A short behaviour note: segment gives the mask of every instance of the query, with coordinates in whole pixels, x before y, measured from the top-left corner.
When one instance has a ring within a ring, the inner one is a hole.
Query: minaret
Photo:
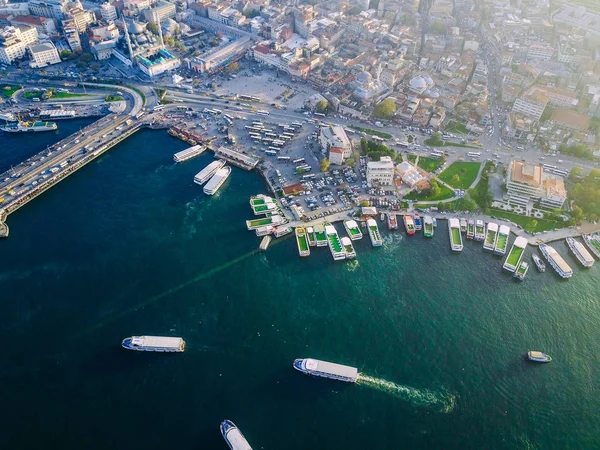
[[[160,45],[161,49],[164,49],[164,42],[163,37],[161,24],[158,18],[158,12],[157,14],[155,7],[153,10],[153,18],[158,27],[160,41]]]
[[[129,56],[132,63],[133,63],[133,59],[134,57],[129,34],[128,29],[128,27],[126,21],[124,17],[122,17],[124,28],[127,46],[128,46]]]

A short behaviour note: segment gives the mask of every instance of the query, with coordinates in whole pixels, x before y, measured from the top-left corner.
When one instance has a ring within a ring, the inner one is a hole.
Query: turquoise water
[[[0,448],[125,449],[226,448],[217,427],[224,418],[235,421],[255,449],[326,449],[401,448],[588,449],[600,446],[598,415],[600,405],[598,267],[582,270],[561,242],[554,246],[576,270],[573,279],[564,282],[549,270],[541,275],[533,267],[522,284],[501,271],[502,260],[470,240],[461,254],[451,253],[446,225],[442,220],[432,240],[382,229],[384,247],[373,249],[367,237],[355,243],[357,261],[334,263],[327,248],[313,248],[309,258],[299,259],[294,238],[275,240],[266,254],[256,252],[260,239],[245,229],[245,220],[252,217],[248,196],[268,192],[259,176],[236,169],[215,197],[206,197],[192,176],[212,160],[210,153],[175,166],[171,155],[187,146],[162,132],[141,131],[8,218],[12,237],[0,242],[0,292],[4,293],[0,330],[6,343],[0,350],[4,416]],[[294,358],[313,357],[358,367],[362,377],[356,385],[306,377],[291,368]],[[187,352],[175,355],[130,353],[119,346],[124,337],[139,334],[184,336]],[[555,360],[549,365],[531,365],[522,356],[529,349],[546,350]],[[14,142],[0,141],[0,156],[18,149]]]

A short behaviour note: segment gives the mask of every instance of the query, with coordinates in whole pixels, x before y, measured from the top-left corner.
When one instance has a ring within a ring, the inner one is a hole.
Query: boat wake
[[[392,253],[399,249],[404,236],[398,233],[394,234],[389,234],[383,238],[383,251],[386,253]]]
[[[398,384],[383,379],[371,377],[360,373],[356,384],[364,385],[392,395],[396,397],[409,402],[415,406],[432,408],[442,413],[449,413],[456,407],[456,397],[450,393],[444,392],[436,392],[424,389],[418,389],[408,386]]]
[[[353,259],[349,261],[348,261],[346,265],[347,270],[350,272],[354,272],[359,266],[360,265],[357,259]]]

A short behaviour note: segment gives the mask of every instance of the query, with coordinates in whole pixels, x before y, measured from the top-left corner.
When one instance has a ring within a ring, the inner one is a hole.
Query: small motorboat
[[[543,363],[547,363],[552,361],[552,358],[548,355],[542,352],[536,351],[528,351],[527,356],[530,361]]]

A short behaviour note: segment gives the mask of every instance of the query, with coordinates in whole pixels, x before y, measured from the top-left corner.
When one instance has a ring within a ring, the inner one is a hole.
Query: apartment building
[[[32,59],[31,66],[36,68],[45,67],[52,64],[57,64],[61,62],[59,54],[55,46],[52,42],[46,42],[38,44],[29,46],[28,49]]]
[[[37,42],[38,38],[37,28],[21,25],[18,26],[10,26],[6,27],[0,31],[0,62],[6,64],[10,64],[17,59],[24,57],[28,46]]]
[[[389,186],[393,185],[394,177],[394,164],[390,156],[384,156],[378,161],[369,161],[367,164],[367,182],[372,185],[376,185]]]
[[[549,101],[548,97],[545,92],[538,88],[532,87],[523,93],[515,102],[512,109],[512,113],[519,113],[525,116],[533,118],[537,121],[539,121]]]
[[[540,166],[513,160],[509,165],[507,173],[507,181],[506,185],[509,202],[523,205],[527,205],[534,202],[539,202],[541,206],[552,208],[561,208],[566,200],[567,195],[562,178],[544,172],[543,168]]]

